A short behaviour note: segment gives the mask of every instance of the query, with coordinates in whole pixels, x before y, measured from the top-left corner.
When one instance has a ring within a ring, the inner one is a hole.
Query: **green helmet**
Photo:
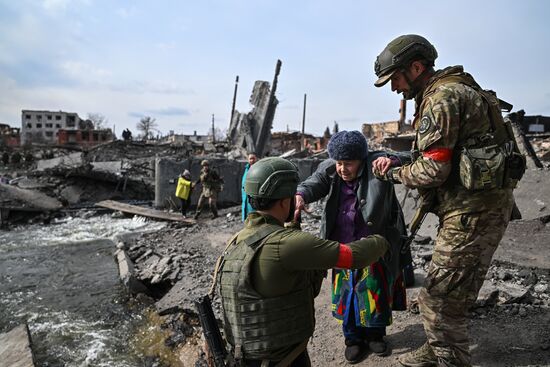
[[[277,157],[268,157],[260,160],[251,166],[247,174],[244,188],[247,195],[257,198],[276,199],[280,199],[292,197],[295,195],[299,179],[298,171],[295,165],[289,161],[285,159]]]
[[[384,49],[377,58],[374,65],[375,73],[378,79],[375,83],[375,87],[381,87],[387,83],[396,70],[402,69],[408,67],[408,64],[414,60],[422,59],[428,61],[433,66],[434,62],[438,55],[436,49],[428,40],[421,36],[412,34],[400,36],[391,41]]]

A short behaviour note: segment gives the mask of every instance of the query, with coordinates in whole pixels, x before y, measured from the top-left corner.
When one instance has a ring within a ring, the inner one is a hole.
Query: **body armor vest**
[[[504,120],[501,113],[501,106],[504,102],[498,99],[493,91],[482,89],[470,74],[461,71],[444,75],[429,85],[423,94],[423,99],[435,92],[438,87],[447,83],[459,83],[469,86],[479,94],[485,104],[490,125],[490,130],[480,136],[473,136],[455,146],[454,163],[455,167],[454,172],[458,173],[459,182],[468,190],[478,190],[498,188],[515,188],[518,182],[522,177],[525,170],[525,157],[520,153],[509,121]]]
[[[313,334],[315,321],[314,316],[314,301],[313,287],[309,285],[299,287],[291,292],[277,297],[264,298],[254,289],[252,275],[250,271],[252,262],[268,237],[277,236],[277,232],[284,232],[289,230],[271,224],[262,224],[249,236],[245,236],[237,241],[230,245],[224,257],[219,274],[219,281],[224,313],[224,330],[226,339],[234,348],[235,357],[250,360],[274,360],[270,355],[270,351],[296,345],[306,340]]]

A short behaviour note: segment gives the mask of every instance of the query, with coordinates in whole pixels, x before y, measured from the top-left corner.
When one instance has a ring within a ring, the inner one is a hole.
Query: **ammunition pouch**
[[[502,149],[497,144],[479,148],[463,148],[460,154],[459,165],[459,179],[462,186],[469,190],[486,190],[503,187],[506,167],[506,156]]]
[[[475,191],[480,190],[488,190],[498,188],[515,188],[518,182],[522,177],[525,171],[526,163],[523,155],[514,150],[514,142],[511,141],[501,146],[495,144],[476,148],[469,148],[463,147],[459,159],[459,181],[466,189]]]

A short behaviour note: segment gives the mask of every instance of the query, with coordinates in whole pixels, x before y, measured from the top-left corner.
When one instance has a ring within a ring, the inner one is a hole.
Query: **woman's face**
[[[337,160],[336,163],[336,172],[344,181],[349,182],[355,180],[357,177],[360,166],[362,162],[361,160]]]

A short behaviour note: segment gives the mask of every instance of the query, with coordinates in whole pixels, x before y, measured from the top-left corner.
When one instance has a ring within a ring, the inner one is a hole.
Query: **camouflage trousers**
[[[204,205],[207,200],[211,210],[214,215],[217,215],[217,191],[208,189],[203,189],[200,196],[199,197],[197,207],[197,212],[201,212]]]
[[[506,195],[502,200],[500,208],[482,212],[456,215],[440,220],[440,229],[437,236],[433,256],[424,285],[419,294],[418,301],[428,342],[437,356],[442,366],[471,366],[471,358],[469,350],[468,320],[467,318],[468,310],[474,303],[485,278],[493,255],[506,229],[511,213],[513,202],[511,194],[508,203]]]

